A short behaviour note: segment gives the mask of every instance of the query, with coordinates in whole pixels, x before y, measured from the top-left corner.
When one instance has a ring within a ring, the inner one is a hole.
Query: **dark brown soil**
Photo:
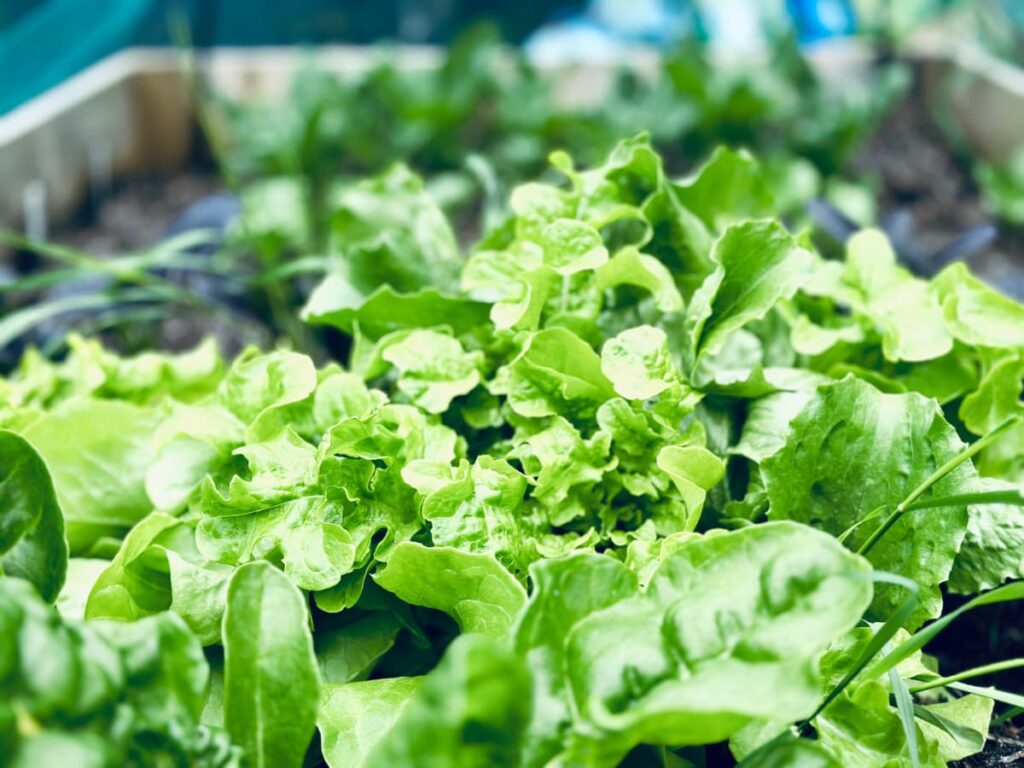
[[[939,125],[943,118],[941,108],[927,104],[921,88],[913,90],[896,106],[855,159],[854,172],[858,177],[878,180],[879,208],[883,221],[888,220],[892,230],[906,229],[905,238],[893,237],[899,251],[901,243],[910,266],[925,275],[937,271],[944,265],[928,261],[928,257],[970,228],[994,222],[1000,231],[993,245],[965,259],[973,271],[998,288],[1020,300],[1024,300],[1024,237],[1020,231],[997,223],[985,208],[971,171],[969,155],[954,148],[955,140]]]
[[[1003,768],[1024,766],[1024,733],[1012,726],[1003,726],[991,732],[985,751],[968,759],[951,764],[951,768]]]
[[[110,195],[101,201],[88,204],[78,222],[56,232],[53,239],[57,242],[94,255],[116,254],[144,249],[158,242],[176,216],[197,199],[224,189],[220,178],[210,172],[190,170],[170,178],[140,177],[122,179]]]

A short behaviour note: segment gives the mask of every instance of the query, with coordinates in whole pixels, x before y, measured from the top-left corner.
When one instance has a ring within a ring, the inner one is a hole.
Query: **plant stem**
[[[1017,668],[1024,667],[1024,658],[1016,658],[988,664],[965,670],[955,674],[923,682],[909,687],[910,693],[917,693],[941,687],[974,677]]]
[[[1019,422],[1019,417],[1013,416],[1002,423],[977,441],[943,464],[915,488],[910,493],[904,500],[900,502],[883,522],[865,541],[858,550],[858,554],[866,555],[874,546],[902,516],[910,506],[934,485],[959,466],[985,448],[1010,428]]]

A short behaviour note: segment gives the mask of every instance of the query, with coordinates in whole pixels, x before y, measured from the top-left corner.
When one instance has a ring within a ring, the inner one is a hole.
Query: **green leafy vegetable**
[[[225,726],[250,763],[257,766],[300,766],[314,728],[319,698],[319,676],[308,627],[306,610],[300,592],[282,575],[267,563],[252,563],[238,569],[229,586],[224,621],[225,675],[224,704]]]
[[[929,281],[903,271],[882,233],[868,229],[825,258],[806,233],[792,233],[771,217],[793,212],[814,189],[788,189],[802,173],[799,162],[720,148],[685,178],[673,180],[645,134],[619,142],[588,168],[555,151],[550,176],[514,188],[506,212],[488,202],[488,231],[473,245],[449,221],[440,201],[458,198],[457,179],[422,180],[400,164],[365,180],[296,176],[300,158],[278,157],[288,176],[249,191],[240,225],[266,266],[267,310],[294,323],[290,277],[321,274],[303,313],[343,359],[318,365],[326,354],[247,348],[225,365],[209,344],[179,356],[153,352],[126,359],[78,337],[59,363],[29,351],[0,393],[0,765],[393,766],[711,765],[727,745],[741,766],[943,766],[983,750],[994,708],[1019,705],[1019,696],[964,681],[1020,667],[1016,659],[939,671],[923,651],[955,618],[975,607],[1020,599],[1024,534],[1020,413],[1024,311],[954,264]],[[772,80],[737,74],[717,91],[699,60],[672,57],[656,99],[683,92],[722,112],[720,125],[670,109],[698,144],[751,109],[775,115]],[[449,136],[490,77],[462,81],[479,63],[468,45],[438,75],[422,73],[422,104],[443,105]],[[330,81],[296,96],[316,113],[307,148],[390,106],[356,101],[330,105]],[[825,164],[836,125],[792,130]],[[415,132],[425,116],[405,112],[410,156],[430,153]],[[962,607],[942,613],[942,589],[966,595]],[[496,190],[495,181],[481,158],[472,173]],[[539,163],[542,143],[522,151]]]
[[[21,437],[5,430],[0,430],[0,561],[0,573],[24,579],[32,583],[45,601],[53,603],[64,584],[68,556],[64,533],[64,521],[47,468],[35,450]]]

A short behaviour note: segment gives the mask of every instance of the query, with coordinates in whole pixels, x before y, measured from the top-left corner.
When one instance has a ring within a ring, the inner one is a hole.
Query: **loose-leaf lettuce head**
[[[166,613],[131,622],[81,621],[62,619],[52,607],[43,603],[28,583],[13,577],[0,578],[0,736],[5,746],[5,764],[25,768],[42,765],[65,764],[111,768],[124,765],[182,763],[202,768],[237,768],[241,765],[239,752],[222,731],[201,725],[199,719],[209,679],[209,669],[198,641],[175,614]]]

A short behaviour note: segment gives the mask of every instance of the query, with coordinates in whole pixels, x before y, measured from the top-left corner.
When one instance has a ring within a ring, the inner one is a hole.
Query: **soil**
[[[859,178],[878,179],[880,216],[896,247],[910,267],[924,275],[933,274],[943,267],[932,256],[955,238],[972,228],[995,223],[999,233],[992,244],[964,259],[974,272],[1004,292],[1019,300],[1024,300],[1024,232],[998,224],[986,210],[971,171],[969,154],[955,149],[950,134],[941,128],[942,112],[927,103],[921,89],[911,90],[890,113],[854,160],[854,174]]]
[[[1024,766],[1024,732],[1012,726],[1003,726],[990,733],[988,742],[984,752],[961,761],[951,764],[951,768],[1003,768]]]
[[[148,177],[132,177],[121,180],[111,194],[98,203],[92,202],[87,205],[80,220],[54,233],[54,241],[91,254],[116,254],[144,249],[159,241],[177,216],[192,203],[207,195],[224,190],[219,176],[207,170],[191,170],[170,178]]]

